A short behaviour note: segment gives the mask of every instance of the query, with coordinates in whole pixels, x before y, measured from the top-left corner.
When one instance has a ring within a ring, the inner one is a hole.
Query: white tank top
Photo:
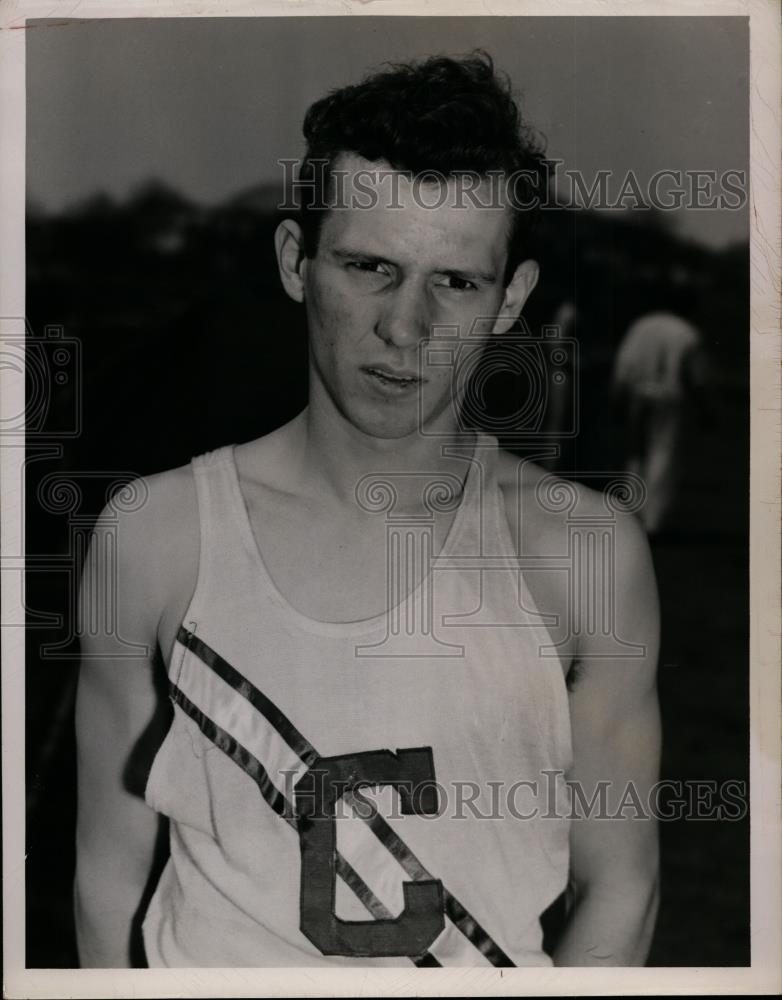
[[[439,555],[432,557],[432,519],[397,518],[392,507],[386,514],[389,585],[399,598],[388,613],[356,622],[328,623],[305,617],[279,592],[264,565],[242,497],[232,445],[192,459],[202,532],[197,586],[177,637],[168,670],[175,716],[147,779],[146,802],[170,818],[170,856],[144,920],[143,933],[149,966],[283,967],[336,965],[549,966],[538,917],[566,886],[569,863],[566,773],[572,760],[568,700],[560,661],[517,566],[497,478],[497,439],[481,434],[469,459],[457,512]],[[380,509],[392,499],[393,487],[368,479],[358,486],[361,503]],[[423,581],[406,597],[403,568],[422,559]],[[428,489],[431,507],[448,502],[448,486]]]

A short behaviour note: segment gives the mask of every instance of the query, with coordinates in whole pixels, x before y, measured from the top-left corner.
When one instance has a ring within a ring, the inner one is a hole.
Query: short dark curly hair
[[[514,177],[510,189],[513,220],[510,230],[505,285],[528,250],[528,243],[548,179],[541,137],[522,119],[507,78],[496,72],[491,57],[481,49],[462,57],[434,56],[418,62],[391,64],[356,84],[333,91],[309,107],[302,128],[307,146],[298,180],[310,186],[310,195],[299,204],[305,256],[315,256],[326,200],[322,187],[329,182],[329,170],[340,153],[354,153],[369,161],[385,161],[393,168],[416,176],[435,171],[447,177],[466,172],[484,176],[496,172]]]

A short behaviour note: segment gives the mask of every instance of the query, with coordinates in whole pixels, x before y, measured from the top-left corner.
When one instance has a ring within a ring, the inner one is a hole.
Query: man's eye
[[[387,272],[382,264],[383,263],[372,261],[349,261],[347,267],[364,273],[377,274],[386,274]]]
[[[448,289],[459,291],[469,291],[476,290],[477,286],[472,281],[453,275],[446,276],[441,284]]]

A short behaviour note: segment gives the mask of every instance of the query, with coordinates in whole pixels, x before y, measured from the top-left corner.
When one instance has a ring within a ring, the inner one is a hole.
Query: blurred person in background
[[[614,361],[612,376],[612,389],[620,421],[624,424],[625,470],[640,477],[646,486],[646,501],[639,515],[649,535],[655,536],[668,527],[681,473],[681,446],[691,402],[703,402],[707,381],[705,352],[701,332],[684,316],[689,312],[690,292],[685,284],[659,293],[660,308],[643,314],[631,323],[620,343]]]

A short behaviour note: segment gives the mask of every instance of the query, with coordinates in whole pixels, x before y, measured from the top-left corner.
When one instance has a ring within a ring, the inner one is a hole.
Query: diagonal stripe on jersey
[[[337,873],[376,919],[389,919],[394,916],[372,892],[364,881],[340,853],[336,860]]]
[[[444,887],[444,894],[446,914],[479,951],[495,966],[510,967],[513,963],[507,955],[491,938],[455,897]],[[379,813],[375,813],[364,820],[375,835],[399,862],[412,880],[427,880],[433,877],[410,849]],[[345,797],[349,802],[352,797],[349,792]]]
[[[171,682],[170,687],[172,699],[198,726],[201,732],[254,780],[267,804],[295,830],[296,824],[293,806],[272,784],[265,769],[257,759],[222,728],[214,723],[206,714],[196,707],[176,685]],[[375,919],[387,919],[393,916],[349,863],[337,852],[336,859],[336,872]],[[430,966],[440,966],[439,961],[428,953],[414,960],[415,964]]]
[[[287,799],[277,790],[260,761],[226,731],[215,723],[203,712],[175,685],[171,684],[170,689],[173,700],[199,727],[203,734],[246,772],[256,783],[264,799],[271,808],[291,825],[295,826],[294,810]]]
[[[319,756],[311,745],[279,709],[259,690],[217,653],[191,632],[180,626],[176,639],[190,650],[238,693],[255,707],[264,716],[302,761],[309,765]]]
[[[180,626],[177,640],[193,654],[190,666],[201,664],[208,669],[197,675],[184,659],[175,686],[172,682],[174,700],[199,726],[207,737],[218,746],[255,781],[267,803],[290,823],[294,816],[292,805],[270,775],[296,776],[289,789],[319,756],[316,750],[277,707],[244,676],[192,632]],[[426,955],[410,958],[417,964],[440,964],[434,954],[457,927],[461,937],[491,965],[509,967],[515,964],[456,898],[444,888],[446,930],[433,943]],[[396,864],[414,881],[425,881],[433,878],[406,844],[377,812],[369,818],[358,812],[364,820],[363,827],[386,848],[388,861]],[[371,913],[390,912],[387,906],[360,877],[349,859],[338,856],[338,873]],[[256,709],[254,720],[258,725],[245,724],[242,735],[235,731],[237,715],[228,699],[230,694],[237,694]],[[207,714],[199,705],[217,709],[222,718]],[[233,735],[220,725],[221,721],[235,729]],[[350,805],[353,797],[349,793],[342,797]],[[374,901],[371,906],[366,905],[370,896]]]

